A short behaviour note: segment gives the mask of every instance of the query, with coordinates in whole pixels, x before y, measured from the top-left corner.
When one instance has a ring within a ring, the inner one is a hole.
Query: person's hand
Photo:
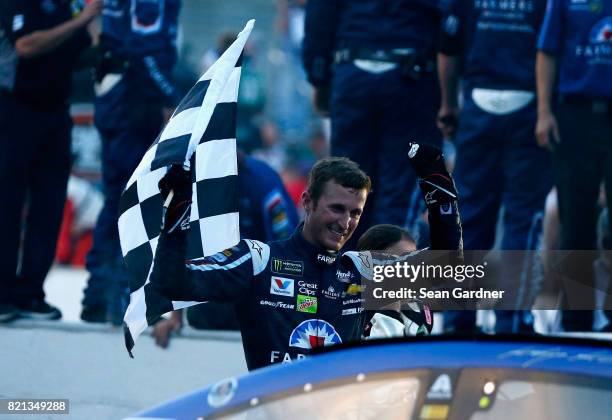
[[[164,177],[159,181],[158,186],[162,196],[165,201],[164,206],[164,212],[162,224],[162,230],[168,233],[174,232],[177,228],[181,230],[185,230],[189,229],[189,222],[192,194],[192,187],[191,174],[189,170],[185,170],[181,165],[172,165]]]
[[[536,139],[539,146],[551,150],[553,150],[561,140],[558,125],[555,117],[550,111],[538,113],[538,116],[535,131]]]
[[[427,144],[410,143],[410,149],[408,155],[411,164],[416,173],[419,178],[419,185],[424,195],[425,202],[428,206],[451,202],[457,199],[457,192],[452,177],[447,171],[443,155],[441,149],[435,146]]]
[[[154,325],[153,332],[152,334],[155,340],[156,345],[163,348],[167,348],[171,337],[172,333],[180,331],[182,327],[182,322],[174,317],[167,319],[163,319],[158,322]]]
[[[103,0],[90,0],[86,2],[86,5],[78,16],[78,18],[82,20],[83,24],[88,24],[96,17],[101,13],[103,6]]]
[[[458,124],[458,120],[459,110],[457,107],[449,107],[443,105],[439,110],[436,123],[438,128],[442,134],[445,139],[451,139],[455,136]]]
[[[320,116],[324,118],[328,118],[330,109],[329,105],[330,99],[330,88],[327,86],[323,87],[315,87],[313,93],[313,102],[315,110]]]

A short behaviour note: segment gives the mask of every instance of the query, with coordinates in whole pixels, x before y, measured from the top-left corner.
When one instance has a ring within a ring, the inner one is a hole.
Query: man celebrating
[[[307,190],[303,193],[302,200],[306,216],[304,221],[289,239],[266,244],[246,238],[234,247],[212,256],[185,262],[186,236],[182,221],[188,217],[191,194],[190,174],[179,167],[173,167],[159,183],[163,196],[172,195],[158,244],[150,286],[171,300],[234,302],[243,340],[247,364],[250,370],[279,362],[287,362],[305,357],[313,348],[360,340],[364,326],[364,318],[361,279],[358,269],[346,259],[337,258],[337,253],[357,228],[371,185],[369,177],[353,162],[346,158],[333,157],[321,160],[311,170]],[[457,211],[456,194],[452,180],[444,167],[443,157],[437,148],[413,144],[409,155],[412,165],[421,178],[420,184],[427,201],[432,234],[432,246],[438,249],[459,249],[461,245],[461,230]]]

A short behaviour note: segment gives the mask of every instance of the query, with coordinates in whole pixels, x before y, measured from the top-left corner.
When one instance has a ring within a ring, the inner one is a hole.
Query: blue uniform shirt
[[[306,5],[305,32],[303,47],[304,64],[310,82],[316,85],[329,82],[333,53],[336,49],[344,47],[363,47],[377,49],[413,48],[426,58],[434,58],[436,49],[439,24],[441,16],[438,0],[309,0]]]
[[[102,43],[104,48],[111,51],[114,56],[129,61],[130,65],[130,70],[134,75],[134,81],[141,83],[145,81],[150,89],[143,88],[140,92],[163,97],[165,103],[170,106],[174,105],[175,99],[175,89],[171,81],[171,74],[177,59],[176,44],[177,29],[180,6],[180,0],[106,0],[104,4],[102,15]]]
[[[590,98],[605,99],[612,99],[612,0],[549,0],[545,18],[538,45],[539,49],[546,53],[558,56],[559,60],[559,66],[558,89],[561,94],[582,96]]]
[[[537,37],[546,6],[546,0],[524,0],[510,1],[484,0],[451,0],[447,5],[442,22],[439,51],[447,55],[463,55],[464,75],[465,82],[473,87],[500,89],[535,90],[535,78],[534,74]]]

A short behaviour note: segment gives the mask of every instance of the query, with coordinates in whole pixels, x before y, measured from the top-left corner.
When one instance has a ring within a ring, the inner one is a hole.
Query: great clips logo
[[[270,294],[292,297],[294,296],[294,280],[281,277],[271,276]]]

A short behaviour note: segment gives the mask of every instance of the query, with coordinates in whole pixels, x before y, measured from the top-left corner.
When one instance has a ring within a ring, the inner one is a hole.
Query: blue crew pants
[[[536,117],[535,100],[523,108],[506,115],[494,115],[480,109],[471,98],[471,91],[467,89],[456,140],[457,152],[455,170],[453,174],[459,195],[459,204],[463,228],[464,249],[469,250],[489,250],[494,246],[500,207],[503,209],[501,250],[522,250],[527,249],[534,219],[543,209],[546,196],[552,187],[552,172],[549,153],[537,145],[534,135]],[[514,291],[524,290],[527,285],[519,285],[521,262],[514,261],[516,255],[506,255],[511,261],[502,262],[502,270],[498,279],[505,290]],[[445,323],[453,329],[464,330],[473,328],[475,323],[475,311],[458,311],[445,314]],[[497,311],[496,331],[512,331],[517,317],[515,311]],[[516,294],[510,297],[520,305],[523,297]]]

